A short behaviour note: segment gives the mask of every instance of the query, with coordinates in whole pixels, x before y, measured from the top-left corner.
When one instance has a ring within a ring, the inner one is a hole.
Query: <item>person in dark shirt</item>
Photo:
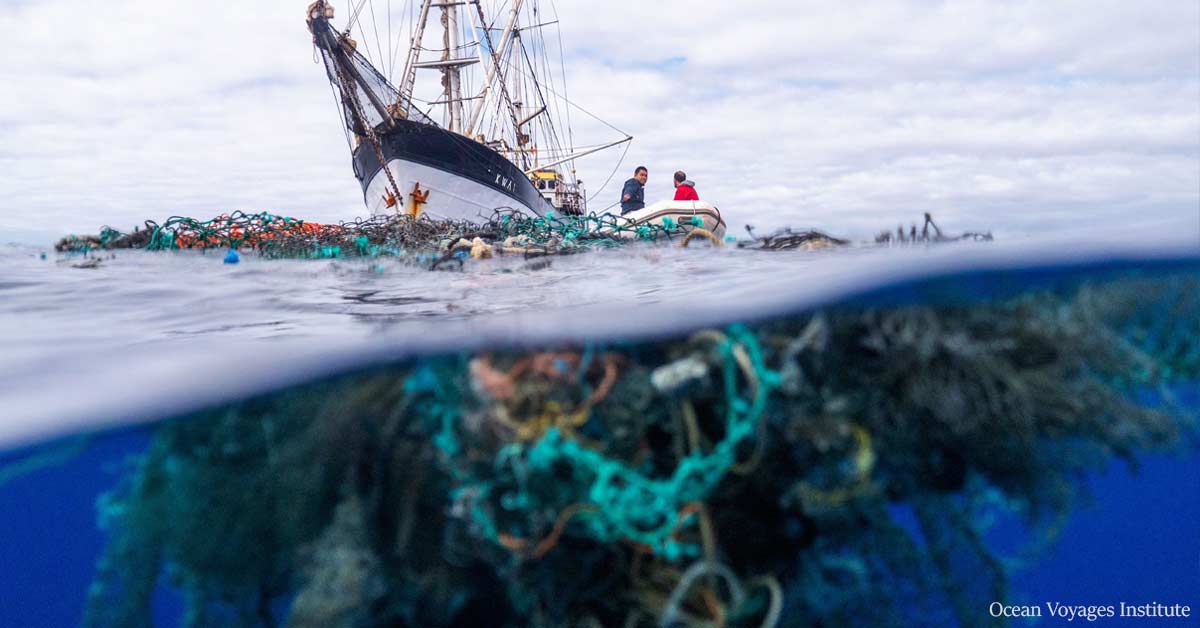
[[[623,215],[630,212],[639,210],[645,207],[644,198],[644,187],[648,178],[648,171],[644,166],[640,166],[635,169],[634,177],[625,182],[622,192],[621,201],[621,214]]]
[[[695,184],[687,178],[685,171],[677,171],[674,175],[674,183],[676,190],[674,200],[679,201],[698,201],[699,197],[695,189]]]

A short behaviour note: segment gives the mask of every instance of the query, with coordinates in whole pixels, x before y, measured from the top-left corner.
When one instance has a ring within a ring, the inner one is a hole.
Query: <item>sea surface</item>
[[[468,261],[462,269],[438,270],[389,259],[269,260],[243,253],[238,264],[223,264],[223,253],[117,251],[68,256],[27,244],[0,245],[0,522],[0,626],[80,626],[112,529],[99,525],[105,495],[127,480],[167,423],[250,399],[296,391],[333,378],[446,356],[599,344],[630,349],[683,337],[697,330],[779,322],[827,308],[952,307],[1007,299],[1132,276],[1200,278],[1200,246],[1191,238],[1165,234],[1133,238],[1117,235],[1080,239],[1027,238],[1020,241],[885,247],[863,244],[835,250],[760,251],[644,245],[532,260],[515,257]],[[1192,619],[1100,619],[1104,625],[1194,625],[1200,609],[1200,461],[1193,436],[1167,451],[1138,452],[1136,466],[1110,460],[1079,479],[1080,497],[1049,543],[1034,557],[1015,559],[1029,534],[1018,515],[998,515],[984,536],[1002,553],[1012,551],[1005,604],[1191,604]],[[167,562],[157,581],[151,611],[154,625],[181,625],[189,601]],[[1200,409],[1200,381],[1172,381],[1177,402],[1194,414]],[[272,599],[263,626],[286,619],[290,597]],[[1200,322],[1183,344],[1200,345]],[[1043,617],[1033,625],[1065,625],[1067,620]],[[965,625],[961,614],[943,619],[947,625]],[[981,607],[978,625],[992,625]]]

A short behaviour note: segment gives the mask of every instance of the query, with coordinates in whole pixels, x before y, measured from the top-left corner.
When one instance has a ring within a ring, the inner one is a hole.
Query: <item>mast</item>
[[[486,23],[481,24],[492,58],[482,89],[472,110],[466,129],[469,136],[477,134],[480,117],[485,107],[493,85],[496,80],[506,57],[522,4],[522,0],[513,0],[513,5],[511,9],[506,27],[502,34],[498,48],[493,46],[490,35],[486,29]],[[476,1],[482,23],[482,9]],[[501,91],[505,91],[505,87],[501,85]]]
[[[446,106],[449,131],[462,134],[464,130],[464,112],[460,68],[480,62],[479,58],[458,56],[460,48],[460,34],[459,7],[474,0],[425,0],[421,3],[401,81],[397,89],[399,95],[398,108],[403,111],[406,105],[411,102],[418,69],[434,69],[442,74],[442,97],[434,104]],[[420,52],[425,49],[422,45],[429,19],[430,8],[441,8],[442,43],[440,58],[432,61],[420,61]]]
[[[416,72],[419,54],[431,4],[431,0],[423,0],[421,5],[420,14],[415,23],[415,27],[402,75],[401,81],[397,89],[399,95],[396,103],[399,110],[407,116],[407,104],[411,102],[412,92],[415,84]]]
[[[449,115],[449,130],[456,133],[462,133],[462,119],[463,115],[461,81],[458,65],[449,63],[457,53],[459,45],[458,10],[459,2],[445,2],[438,5],[442,10],[442,22],[444,29],[444,34],[443,38],[444,46],[442,61],[448,63],[443,68],[443,83],[445,87],[445,98]]]

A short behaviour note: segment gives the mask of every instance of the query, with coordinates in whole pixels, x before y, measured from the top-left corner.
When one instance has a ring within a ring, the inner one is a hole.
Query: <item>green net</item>
[[[1196,432],[1191,410],[1172,399],[1171,387],[1200,377],[1195,325],[1200,287],[1193,267],[1160,277],[1125,276],[979,303],[884,305],[855,304],[648,342],[588,344],[430,356],[259,397],[157,426],[152,445],[123,483],[99,504],[110,541],[90,591],[88,626],[149,626],[155,587],[164,573],[185,592],[192,625],[273,626],[272,605],[289,601],[288,626],[802,626],[990,626],[978,609],[1008,599],[1006,563],[984,541],[985,521],[999,512],[1021,515],[1047,536],[1072,511],[1083,473],[1190,442]]]
[[[511,209],[497,209],[486,220],[442,220],[398,214],[324,224],[272,214],[235,212],[204,221],[175,215],[161,224],[150,221],[128,233],[104,226],[98,235],[64,237],[56,246],[58,251],[75,253],[114,249],[142,249],[154,251],[186,249],[248,249],[274,259],[393,258],[438,268],[443,264],[507,254],[529,257],[568,254],[621,246],[634,242],[678,242],[685,246],[694,236],[703,234],[715,245],[736,241],[738,248],[764,251],[809,250],[848,246],[851,242],[817,230],[782,229],[767,235],[756,235],[752,226],[746,225],[749,238],[741,240],[706,231],[701,216],[666,216],[653,220],[634,221],[612,214],[561,215],[553,211],[537,217]],[[884,232],[875,238],[876,246],[918,245],[966,240],[984,242],[993,240],[990,233],[968,232],[958,235],[945,234],[927,213],[924,226],[919,232],[914,223],[909,231]]]
[[[555,410],[542,436],[534,444],[514,443],[502,449],[497,456],[497,467],[519,462],[527,480],[520,489],[502,489],[494,479],[498,468],[486,469],[484,475],[473,477],[471,465],[458,465],[460,485],[455,498],[471,501],[474,521],[483,536],[498,543],[529,531],[519,527],[502,531],[488,505],[498,492],[504,509],[541,511],[559,506],[553,500],[564,491],[570,491],[588,504],[589,512],[580,515],[585,534],[600,542],[637,542],[671,561],[700,555],[695,544],[679,543],[673,536],[684,523],[684,506],[705,499],[736,462],[738,447],[753,436],[762,418],[768,396],[779,376],[765,367],[755,337],[739,325],[727,335],[713,333],[723,364],[722,385],[726,395],[723,436],[710,452],[696,452],[684,457],[666,478],[657,479],[623,462],[584,446],[563,432],[563,428],[587,423],[587,411],[574,415]],[[436,442],[448,458],[456,459],[462,451],[452,421],[445,422]],[[536,489],[539,477],[552,481],[556,474],[569,476],[570,483],[560,481],[556,496],[544,496]],[[738,360],[734,352],[743,357],[743,375],[750,384],[749,395],[738,390]]]
[[[383,257],[407,258],[422,262],[509,253],[527,256],[570,253],[617,246],[636,241],[649,242],[675,240],[703,224],[698,216],[680,221],[669,216],[653,222],[635,222],[609,214],[566,216],[550,212],[540,218],[512,210],[497,210],[484,221],[444,220],[404,215],[378,216],[333,224],[323,224],[267,213],[236,212],[207,220],[175,216],[160,224],[152,220],[128,233],[104,226],[98,236],[69,236],[58,242],[57,249],[66,253],[113,249],[142,249],[154,251],[186,249],[250,249],[270,258],[308,258]]]

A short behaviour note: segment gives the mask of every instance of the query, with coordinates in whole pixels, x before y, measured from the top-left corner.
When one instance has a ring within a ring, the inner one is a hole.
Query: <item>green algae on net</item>
[[[1070,510],[1081,472],[1171,447],[1195,434],[1189,411],[1172,402],[1168,385],[1200,378],[1200,344],[1192,327],[1200,312],[1200,283],[1192,269],[1150,277],[1129,276],[972,304],[874,306],[859,304],[661,341],[433,357],[349,375],[164,423],[128,478],[101,502],[101,521],[112,534],[89,597],[88,626],[148,626],[152,595],[163,573],[187,595],[187,625],[296,626],[567,626],[980,625],[994,621],[977,610],[1006,597],[1005,563],[982,542],[979,504],[1001,502],[1045,531]],[[919,532],[894,519],[897,504],[911,508]]]

